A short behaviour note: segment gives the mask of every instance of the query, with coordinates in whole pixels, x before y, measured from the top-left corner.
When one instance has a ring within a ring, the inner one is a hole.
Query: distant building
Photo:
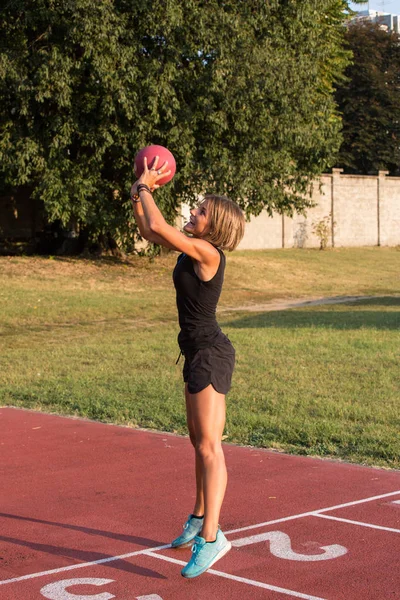
[[[398,34],[400,34],[400,15],[396,15],[388,13],[372,10],[366,10],[362,11],[358,11],[356,16],[351,21],[368,20],[377,23],[381,24],[385,29],[396,32]]]

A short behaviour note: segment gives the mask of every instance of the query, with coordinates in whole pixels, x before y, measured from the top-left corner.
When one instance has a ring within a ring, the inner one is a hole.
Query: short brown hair
[[[204,238],[216,247],[232,251],[237,247],[244,235],[245,219],[243,212],[238,205],[227,197],[210,194],[205,196],[203,202],[207,201],[207,212],[209,216],[210,230]]]

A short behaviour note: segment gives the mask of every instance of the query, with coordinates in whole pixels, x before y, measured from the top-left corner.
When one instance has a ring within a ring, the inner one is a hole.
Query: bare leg
[[[204,505],[204,521],[201,535],[208,541],[215,541],[218,526],[220,511],[225,493],[227,481],[227,474],[221,442],[225,421],[225,396],[217,392],[210,384],[209,386],[197,394],[187,394],[188,414],[191,423],[189,427],[194,433],[194,438],[196,453],[196,477],[199,473],[198,484],[202,481],[203,496],[198,492],[195,508],[200,508],[203,501]]]
[[[204,504],[203,481],[203,468],[201,462],[196,452],[195,457],[196,490],[196,499],[192,515],[203,516],[204,514]],[[186,404],[187,422],[191,443],[196,450],[196,439],[193,419],[192,416],[190,400],[190,395],[187,388],[187,384],[185,384],[185,396]]]

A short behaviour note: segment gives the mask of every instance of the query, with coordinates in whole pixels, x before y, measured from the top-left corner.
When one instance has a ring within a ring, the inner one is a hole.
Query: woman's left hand
[[[166,169],[169,161],[165,161],[161,167],[157,168],[159,159],[157,155],[153,162],[151,169],[148,168],[147,162],[147,158],[144,156],[144,170],[138,181],[133,185],[136,186],[141,183],[147,185],[150,189],[152,191],[158,188],[160,186],[156,183],[160,180],[171,173],[171,171],[166,171]]]

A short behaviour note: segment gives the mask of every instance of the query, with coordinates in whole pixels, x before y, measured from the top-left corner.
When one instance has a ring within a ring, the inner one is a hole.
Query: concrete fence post
[[[389,174],[389,171],[379,171],[377,181],[377,246],[381,246],[381,201],[383,193],[383,189],[385,177]]]
[[[335,216],[335,183],[339,183],[340,176],[344,169],[340,168],[332,168],[331,189],[331,244],[333,249],[335,246],[334,216]]]

